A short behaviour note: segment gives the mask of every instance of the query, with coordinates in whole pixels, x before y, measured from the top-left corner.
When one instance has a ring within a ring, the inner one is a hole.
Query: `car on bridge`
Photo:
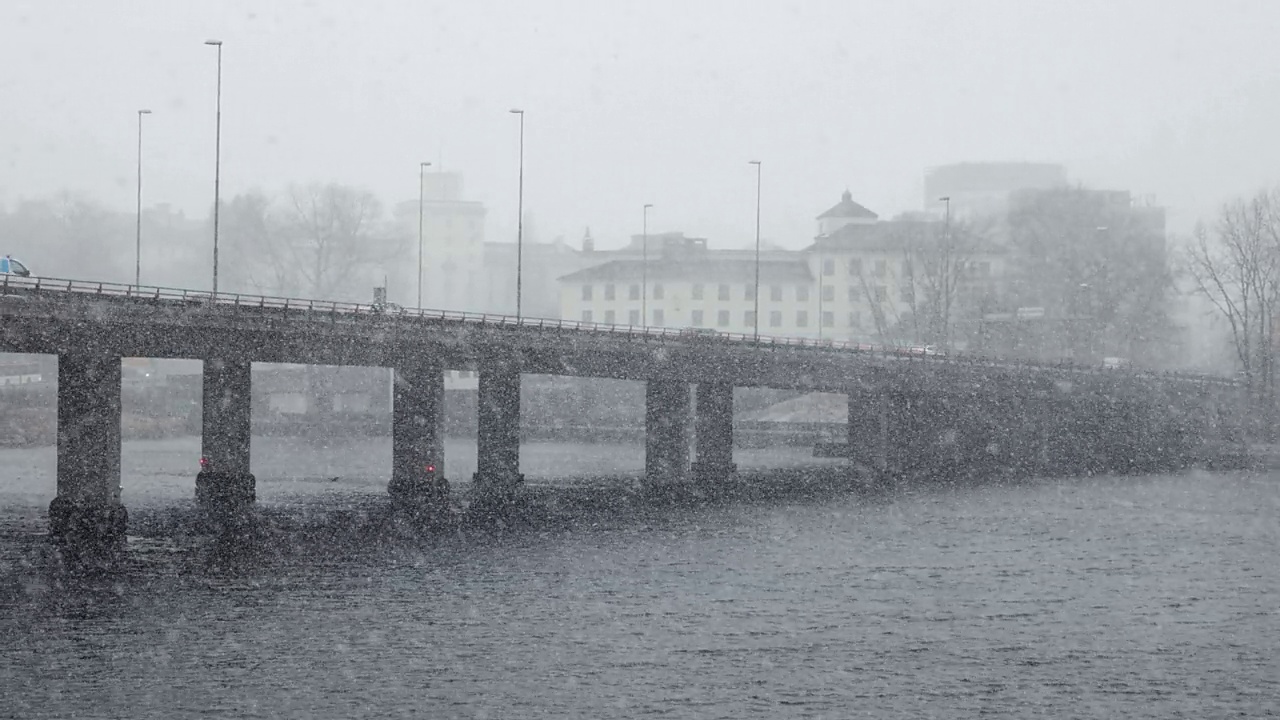
[[[23,277],[28,277],[32,274],[25,264],[9,255],[4,255],[0,260],[0,275],[13,275]]]

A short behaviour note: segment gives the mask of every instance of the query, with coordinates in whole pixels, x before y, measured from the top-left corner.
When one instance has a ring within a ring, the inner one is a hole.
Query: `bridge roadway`
[[[250,369],[252,361],[394,367],[392,497],[398,507],[430,517],[447,506],[449,490],[443,475],[443,372],[450,369],[479,371],[479,453],[472,509],[499,513],[519,497],[519,385],[522,372],[646,381],[646,479],[656,489],[692,483],[718,488],[734,482],[732,410],[734,386],[764,386],[849,394],[848,456],[858,467],[889,476],[1011,469],[1022,472],[1117,472],[1178,467],[1198,460],[1233,436],[1238,386],[1221,378],[932,354],[843,343],[643,328],[231,294],[4,275],[0,289],[1,351],[58,355],[58,493],[50,508],[51,534],[64,545],[113,545],[122,540],[127,514],[120,502],[120,386],[122,357],[191,358],[204,360],[202,468],[196,479],[196,499],[218,514],[235,514],[254,502],[254,480],[249,471]]]

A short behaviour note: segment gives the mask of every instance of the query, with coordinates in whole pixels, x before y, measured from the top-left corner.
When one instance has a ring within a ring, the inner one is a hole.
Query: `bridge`
[[[848,438],[842,450],[852,465],[878,476],[936,475],[999,470],[1031,474],[1167,470],[1210,459],[1239,442],[1236,384],[1203,376],[1036,363],[789,338],[760,337],[436,311],[67,280],[5,276],[0,287],[0,351],[58,355],[57,495],[49,509],[51,536],[63,545],[112,546],[123,541],[128,514],[120,501],[121,358],[128,357],[203,359],[202,466],[195,479],[195,498],[215,514],[236,514],[255,503],[255,481],[250,471],[250,367],[253,362],[378,366],[394,369],[392,424],[393,468],[388,490],[395,506],[428,518],[448,506],[450,489],[443,475],[443,377],[447,370],[478,371],[478,457],[470,510],[496,514],[518,502],[523,481],[519,465],[520,382],[522,373],[615,378],[646,382],[645,484],[654,491],[728,487],[737,481],[733,455],[733,388],[751,386],[842,393],[848,395]]]

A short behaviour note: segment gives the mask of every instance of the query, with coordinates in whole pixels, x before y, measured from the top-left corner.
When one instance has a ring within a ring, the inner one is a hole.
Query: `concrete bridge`
[[[235,513],[255,502],[255,481],[250,471],[250,366],[257,362],[393,367],[393,472],[388,489],[396,507],[430,515],[448,505],[440,412],[445,370],[479,371],[478,456],[471,510],[499,513],[518,500],[523,479],[518,462],[521,373],[619,378],[646,382],[646,482],[653,489],[733,484],[733,387],[756,386],[847,393],[850,462],[880,475],[947,474],[1003,468],[1028,473],[1125,472],[1178,468],[1205,459],[1235,439],[1236,385],[1220,379],[1063,365],[1044,365],[780,338],[693,334],[673,329],[624,327],[431,311],[385,311],[374,306],[118,285],[9,276],[0,288],[0,351],[58,355],[57,496],[50,506],[51,535],[63,544],[116,544],[123,540],[127,514],[120,502],[120,392],[122,357],[203,359],[202,457],[194,492],[201,504],[219,513]]]

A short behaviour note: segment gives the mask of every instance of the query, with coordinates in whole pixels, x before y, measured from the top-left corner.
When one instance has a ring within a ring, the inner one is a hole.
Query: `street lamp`
[[[142,189],[142,117],[151,113],[150,109],[141,109],[137,111],[138,121],[137,181],[137,204],[135,250],[135,287],[140,287],[140,259],[141,237]]]
[[[950,196],[943,196],[938,199],[945,203],[942,269],[942,276],[940,280],[942,287],[942,297],[933,300],[941,310],[942,319],[941,337],[934,337],[935,342],[941,340],[944,347],[949,346],[950,336],[950,306],[953,294],[955,290],[952,285],[954,281],[953,274],[950,231],[951,201]]]
[[[426,168],[431,166],[432,162],[420,162],[419,216],[418,231],[418,263],[417,286],[417,308],[422,309],[423,250],[423,238],[424,192],[425,172]]]
[[[648,325],[647,306],[647,249],[648,245],[647,228],[647,216],[649,209],[654,206],[651,204],[643,204],[643,211],[642,240],[642,307],[641,326],[644,327]]]
[[[221,111],[221,76],[222,40],[206,40],[205,45],[217,47],[216,123],[215,128],[215,189],[213,215],[213,293],[216,298],[218,290],[218,239],[220,195],[220,133]]]
[[[518,219],[517,252],[517,286],[516,290],[517,312],[517,322],[522,318],[522,248],[523,226],[523,168],[524,146],[524,110],[513,108],[508,112],[518,115],[520,127],[519,154]]]
[[[760,271],[760,211],[761,189],[762,163],[758,160],[753,160],[748,163],[754,165],[757,171],[756,235],[755,240],[755,277],[754,300],[754,338],[757,343],[759,339],[759,303]]]

